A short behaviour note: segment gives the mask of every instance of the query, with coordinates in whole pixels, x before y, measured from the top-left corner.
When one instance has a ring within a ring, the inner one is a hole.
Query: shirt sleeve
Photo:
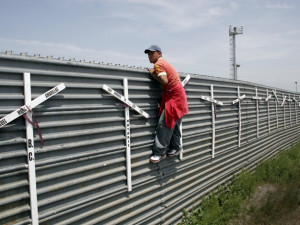
[[[167,75],[167,74],[164,67],[162,67],[164,66],[158,63],[154,65],[154,70],[158,77],[160,77],[162,75]]]

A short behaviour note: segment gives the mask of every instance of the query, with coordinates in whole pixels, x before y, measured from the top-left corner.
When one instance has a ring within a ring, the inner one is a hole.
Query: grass
[[[253,173],[246,170],[235,176],[230,184],[220,187],[217,192],[203,198],[200,206],[191,213],[184,211],[184,216],[180,225],[204,225],[247,224],[289,224],[287,220],[296,220],[300,225],[300,213],[294,213],[296,209],[300,211],[300,141],[290,149],[280,153],[275,157],[264,162],[259,165]]]

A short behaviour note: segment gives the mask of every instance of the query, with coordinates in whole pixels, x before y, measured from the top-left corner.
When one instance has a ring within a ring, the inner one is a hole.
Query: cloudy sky
[[[158,44],[162,49],[164,58],[171,62],[179,72],[192,73],[226,78],[230,78],[229,24],[236,27],[244,26],[244,33],[236,36],[236,50],[238,67],[238,80],[253,82],[295,92],[298,81],[298,93],[300,89],[300,0],[149,0],[2,0],[0,10],[0,52],[11,51],[16,54],[26,52],[30,55],[39,54],[43,56],[63,57],[70,59],[82,60],[135,66],[152,67],[143,51],[152,44]]]

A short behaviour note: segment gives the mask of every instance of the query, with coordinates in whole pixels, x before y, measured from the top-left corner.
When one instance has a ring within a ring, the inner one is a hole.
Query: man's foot
[[[173,150],[175,149],[172,150],[169,152],[167,154],[168,157],[171,157],[179,155],[181,151],[179,150]]]
[[[157,163],[161,161],[165,156],[165,154],[161,156],[154,155],[150,157],[149,161],[153,163]]]

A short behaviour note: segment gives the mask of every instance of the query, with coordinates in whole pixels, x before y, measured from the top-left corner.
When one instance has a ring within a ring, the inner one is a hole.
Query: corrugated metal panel
[[[201,196],[227,181],[244,167],[253,169],[261,160],[272,157],[280,150],[287,148],[299,140],[299,108],[294,101],[286,101],[284,109],[277,103],[277,115],[274,97],[268,102],[264,100],[272,92],[272,88],[245,82],[194,75],[185,87],[187,93],[190,112],[183,120],[183,140],[184,152],[182,161],[176,158],[168,158],[157,164],[149,164],[148,159],[150,155],[157,121],[158,104],[161,95],[159,86],[153,81],[143,69],[27,56],[0,54],[0,108],[1,118],[24,104],[22,73],[27,72],[31,74],[32,99],[61,83],[65,83],[66,89],[46,101],[34,110],[43,134],[45,146],[40,145],[38,135],[35,129],[35,147],[39,224],[173,224],[180,221],[183,208],[189,209],[198,204]],[[31,222],[26,159],[26,137],[23,117],[13,121],[14,126],[0,129],[0,223],[27,224]],[[127,192],[126,161],[126,144],[124,107],[119,101],[102,90],[102,85],[106,84],[123,95],[123,78],[127,78],[129,87],[129,99],[149,114],[149,120],[130,110],[131,163],[133,191]],[[214,98],[225,105],[216,107],[215,134],[215,153],[212,159],[213,129],[211,103],[201,99],[201,96],[211,96],[210,88],[213,84]],[[240,95],[246,95],[241,104],[241,147],[238,146],[239,134],[239,114],[238,105],[231,102],[238,98],[237,86],[240,88]],[[295,95],[282,90],[277,90],[277,95],[281,104],[284,96],[291,100]],[[252,97],[256,96],[256,89],[261,100],[258,105]],[[259,110],[259,129],[257,129],[257,110]]]

